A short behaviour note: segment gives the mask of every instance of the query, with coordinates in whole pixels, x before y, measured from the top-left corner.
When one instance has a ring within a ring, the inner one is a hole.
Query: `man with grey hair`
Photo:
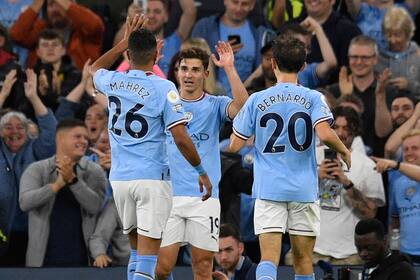
[[[0,229],[0,266],[23,266],[25,262],[25,256],[27,240],[27,216],[21,210],[18,204],[19,182],[22,174],[26,167],[33,162],[46,158],[54,154],[55,150],[55,144],[54,140],[55,136],[56,120],[52,112],[46,108],[37,94],[37,81],[36,74],[31,70],[26,70],[27,81],[24,85],[26,97],[34,109],[40,129],[40,136],[36,139],[30,139],[28,136],[28,120],[23,113],[13,111],[6,114],[0,119]]]

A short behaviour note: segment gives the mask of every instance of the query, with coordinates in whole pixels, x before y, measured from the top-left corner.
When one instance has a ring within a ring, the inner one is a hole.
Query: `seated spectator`
[[[392,79],[389,81],[391,85],[401,90],[409,90],[413,98],[420,99],[420,51],[418,46],[415,42],[411,40],[414,34],[415,27],[413,19],[411,17],[405,9],[393,7],[388,10],[384,18],[383,24],[383,28],[388,44],[387,48],[380,51],[379,62],[376,68],[380,73],[386,68],[390,69]]]
[[[374,169],[376,164],[363,153],[352,148],[354,138],[359,134],[362,128],[359,117],[355,111],[349,108],[342,108],[338,107],[334,113],[335,122],[334,129],[340,139],[351,152],[352,165],[350,169],[346,170],[343,164],[335,153],[329,153],[325,146],[317,148],[317,160],[319,165],[318,174],[320,180],[319,185],[319,195],[321,212],[320,221],[321,219],[320,234],[316,240],[314,251],[313,262],[317,263],[320,259],[335,265],[357,265],[361,264],[354,242],[354,229],[358,221],[363,218],[374,218],[378,207],[385,205],[385,195],[381,176]],[[292,259],[289,253],[286,262],[290,264]]]
[[[21,14],[18,19],[12,26],[10,30],[11,38],[16,42],[30,49],[31,52],[28,58],[27,67],[33,67],[36,62],[36,57],[35,50],[40,32],[47,28],[52,28],[59,32],[63,38],[65,38],[67,52],[78,69],[82,70],[84,64],[89,58],[94,60],[98,58],[101,51],[104,26],[100,17],[90,10],[78,4],[73,0],[33,0],[32,5]],[[46,15],[45,19],[38,17],[44,4],[46,7]]]
[[[379,220],[373,219],[366,219],[358,222],[355,229],[355,237],[354,242],[360,257],[364,262],[365,267],[362,274],[363,279],[376,280],[397,280],[401,279],[408,280],[416,280],[416,273],[408,257],[398,252],[390,252],[387,248],[387,241],[383,224]]]
[[[320,45],[323,60],[319,62],[308,63],[305,67],[306,68],[298,73],[298,82],[302,85],[309,88],[314,89],[319,86],[320,82],[327,79],[331,71],[334,70],[337,65],[337,60],[331,45],[320,24],[311,17],[307,17],[300,25],[295,24],[291,25],[285,25],[280,31],[281,34],[288,34],[298,39],[304,43],[307,49],[308,55],[311,53],[311,42],[312,34],[315,34],[315,36]]]
[[[415,128],[420,130],[420,102],[418,102],[411,116],[392,133],[388,139],[385,145],[385,158],[395,159],[398,160],[402,158],[402,148],[403,136],[407,134],[410,130]]]
[[[337,61],[339,67],[349,64],[348,63],[347,55],[350,42],[354,37],[361,34],[360,29],[355,24],[339,13],[333,10],[334,1],[328,0],[305,0],[304,2],[308,15],[318,22],[322,27],[334,51]],[[322,54],[320,44],[317,37],[313,37],[311,44],[311,52],[308,57],[308,63],[317,62],[321,62],[324,60]],[[336,82],[338,79],[338,71],[334,71],[331,76],[330,82]]]
[[[348,52],[350,73],[349,75],[347,67],[342,67],[340,71],[339,82],[328,87],[329,90],[338,98],[343,95],[347,95],[354,94],[362,100],[365,109],[362,114],[363,126],[363,132],[362,137],[364,142],[370,151],[369,154],[382,155],[384,142],[381,138],[386,137],[392,129],[392,125],[387,107],[385,102],[388,101],[383,97],[391,98],[391,94],[387,91],[387,93],[380,93],[386,88],[377,88],[378,81],[375,76],[374,68],[377,63],[377,57],[378,53],[377,46],[374,40],[368,37],[362,35],[352,38]],[[383,83],[380,85],[386,87],[386,83],[389,78],[389,73],[383,76]]]
[[[199,20],[194,27],[192,33],[193,38],[197,37],[204,38],[208,43],[211,49],[212,53],[215,53],[215,46],[218,41],[229,41],[235,53],[235,66],[238,70],[239,75],[242,81],[246,80],[261,63],[261,57],[260,50],[267,32],[266,28],[262,26],[255,27],[248,19],[250,13],[254,8],[256,0],[239,0],[241,1],[224,0],[225,12],[221,15],[213,15]],[[232,97],[231,91],[226,74],[218,68],[217,73],[217,79],[227,91],[228,96]]]
[[[36,139],[30,139],[28,136],[28,119],[21,113],[14,111],[6,113],[0,120],[1,139],[0,144],[1,155],[0,166],[1,173],[0,174],[0,211],[1,215],[0,222],[0,232],[5,238],[0,240],[0,266],[23,266],[26,249],[27,239],[27,214],[23,213],[18,204],[19,183],[22,175],[28,165],[36,161],[52,156],[55,151],[55,145],[54,141],[56,122],[55,118],[52,112],[47,109],[41,101],[36,93],[36,74],[31,70],[26,71],[28,80],[25,84],[25,93],[27,98],[34,109],[40,129],[40,136]]]
[[[88,132],[83,122],[78,120],[64,120],[57,125],[56,146],[56,153],[53,157],[31,164],[24,173],[20,185],[19,202],[23,211],[28,212],[29,216],[29,239],[26,257],[26,266],[32,267],[51,266],[59,267],[72,266],[88,266],[88,240],[94,231],[96,216],[102,208],[107,180],[104,172],[99,165],[90,161],[83,157],[88,146]]]
[[[389,205],[392,217],[391,228],[400,230],[400,251],[409,255],[414,262],[420,264],[420,239],[418,233],[418,226],[420,222],[420,210],[418,206],[420,202],[418,194],[420,191],[420,180],[418,180],[418,170],[410,165],[420,166],[420,129],[412,129],[403,138],[403,162],[390,160],[377,159],[377,172],[391,171],[388,173],[390,189],[390,201]]]
[[[220,280],[252,280],[256,279],[256,272],[257,264],[252,262],[248,256],[244,255],[244,245],[242,242],[239,231],[231,224],[223,224],[220,226],[219,241],[219,252],[215,256],[216,261],[221,270],[213,273],[213,278]]]
[[[407,8],[415,14],[418,9],[418,4],[415,3],[419,1],[415,1],[409,0],[399,1],[403,3],[398,3],[394,4],[394,0],[371,1],[371,3],[365,2],[361,0],[346,0],[347,7],[350,14],[357,24],[362,31],[364,35],[368,36],[375,40],[380,50],[387,48],[387,42],[382,27],[382,23],[385,15],[389,8],[393,7],[395,5],[401,6]]]
[[[64,40],[58,33],[50,29],[45,29],[39,34],[39,38],[36,51],[38,59],[34,69],[38,76],[38,94],[45,105],[55,111],[56,111],[60,101],[60,97],[65,97],[78,85],[81,80],[81,74],[79,70],[74,67],[70,57],[66,55]],[[80,111],[86,111],[90,100],[83,100],[83,105]]]

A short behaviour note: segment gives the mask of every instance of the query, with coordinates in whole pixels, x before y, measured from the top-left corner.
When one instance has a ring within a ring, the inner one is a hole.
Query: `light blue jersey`
[[[100,69],[94,75],[95,87],[108,97],[109,118],[108,123],[112,165],[110,172],[110,181],[119,181],[145,179],[156,180],[168,179],[168,171],[167,156],[165,146],[165,129],[169,129],[179,124],[187,122],[184,117],[184,111],[176,88],[172,82],[139,70],[131,70],[125,73]]]
[[[312,202],[318,199],[318,185],[317,166],[315,152],[315,138],[314,128],[319,122],[326,121],[333,122],[333,116],[321,93],[295,84],[287,83],[281,83],[267,89],[251,95],[235,119],[233,125],[234,134],[245,140],[255,134],[255,148],[253,198],[277,201]]]
[[[228,120],[228,107],[232,100],[228,97],[224,96],[214,96],[207,94],[203,94],[198,100],[182,100],[182,104],[188,121],[188,131],[200,156],[202,165],[208,174],[213,187],[212,197],[218,198],[218,186],[221,175],[221,168],[219,146],[219,132],[223,123]],[[171,134],[167,133],[167,144],[173,190],[173,195],[178,196],[201,197],[203,193],[199,193],[197,172],[195,170],[182,155],[178,149]]]

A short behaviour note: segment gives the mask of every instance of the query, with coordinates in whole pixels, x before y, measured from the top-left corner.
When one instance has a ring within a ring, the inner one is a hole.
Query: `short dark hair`
[[[240,233],[238,229],[232,224],[228,223],[225,223],[220,226],[219,238],[231,237],[238,241],[238,242],[242,242],[241,234]]]
[[[296,34],[300,35],[307,36],[311,35],[311,33],[304,29],[300,24],[296,23],[287,23],[280,27],[278,34],[281,35],[291,36]]]
[[[392,100],[391,104],[393,103],[395,99],[400,98],[406,98],[410,100],[413,104],[414,107],[416,104],[416,100],[411,97],[411,92],[408,90],[400,89],[402,90],[398,90],[396,94],[394,96]]]
[[[297,39],[293,37],[286,35],[280,35],[274,40],[272,48],[273,48],[273,55],[280,71],[288,73],[298,73],[302,68],[306,60],[306,49],[304,43]]]
[[[84,122],[78,119],[65,119],[61,121],[60,121],[57,126],[56,129],[57,134],[60,131],[70,129],[77,127],[82,127],[86,128],[86,126]]]
[[[64,39],[56,30],[52,29],[45,29],[41,31],[38,37],[38,41],[37,44],[39,47],[39,43],[41,39],[48,40],[53,40],[58,39],[64,47],[65,44]]]
[[[145,65],[149,63],[155,59],[156,51],[157,44],[155,35],[151,31],[142,28],[134,31],[129,35],[128,43],[129,57],[132,62],[137,65]]]
[[[201,60],[205,70],[209,69],[208,68],[209,62],[209,56],[207,52],[206,51],[196,47],[191,47],[193,48],[190,48],[183,50],[179,53],[178,62],[180,62],[184,59],[197,59]]]
[[[363,219],[358,222],[355,228],[355,234],[358,235],[363,235],[368,234],[374,232],[379,241],[380,240],[384,240],[385,238],[385,232],[384,225],[379,220],[375,219]]]
[[[354,109],[349,107],[343,107],[339,106],[333,110],[333,114],[335,119],[339,117],[343,117],[347,120],[347,125],[353,136],[357,136],[361,135],[363,131],[361,118],[360,117]]]

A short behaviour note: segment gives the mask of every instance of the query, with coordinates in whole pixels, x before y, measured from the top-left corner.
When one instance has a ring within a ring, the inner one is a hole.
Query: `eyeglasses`
[[[370,56],[364,56],[352,55],[348,55],[349,60],[353,60],[355,61],[359,59],[362,61],[364,61],[364,62],[369,60],[370,59],[374,58],[377,55],[375,54],[374,54]]]

